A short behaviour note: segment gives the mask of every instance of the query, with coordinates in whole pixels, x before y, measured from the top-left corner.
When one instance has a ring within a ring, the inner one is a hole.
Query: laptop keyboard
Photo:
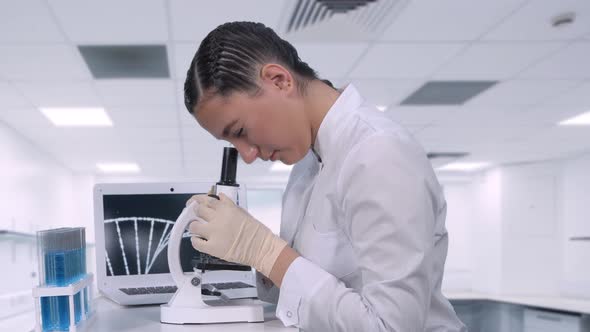
[[[135,295],[156,294],[162,294],[175,293],[178,287],[174,286],[162,286],[160,287],[148,287],[126,288],[120,288],[121,291],[128,295]]]
[[[228,282],[224,283],[215,283],[209,284],[218,290],[236,289],[249,288],[254,288],[254,286],[247,284],[243,282]]]
[[[175,286],[161,286],[157,287],[148,287],[126,288],[120,288],[119,290],[128,295],[135,295],[158,294],[167,294],[176,293],[177,287]],[[209,284],[218,290],[238,289],[249,288],[254,288],[254,286],[247,284],[243,282],[227,282],[223,283],[215,283]]]

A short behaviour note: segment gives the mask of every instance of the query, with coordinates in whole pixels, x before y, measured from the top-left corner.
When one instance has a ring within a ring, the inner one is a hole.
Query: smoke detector
[[[551,23],[553,27],[558,28],[559,28],[570,25],[575,21],[576,16],[574,12],[566,12],[561,14],[560,14],[552,18]]]

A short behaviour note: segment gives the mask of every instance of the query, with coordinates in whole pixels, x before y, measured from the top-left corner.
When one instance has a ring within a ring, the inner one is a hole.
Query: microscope
[[[191,222],[206,222],[196,215],[192,206],[184,208],[171,230],[167,253],[170,273],[177,287],[177,291],[168,303],[161,305],[161,322],[172,324],[194,324],[240,322],[264,322],[263,307],[259,301],[250,299],[233,300],[229,301],[222,298],[205,302],[202,294],[203,282],[203,271],[196,269],[191,273],[183,273],[180,258],[180,246],[183,234]],[[223,193],[237,204],[239,203],[239,185],[236,181],[236,175],[238,151],[233,147],[225,147],[223,155],[221,178],[212,188],[212,192],[209,196],[219,198],[215,195]]]

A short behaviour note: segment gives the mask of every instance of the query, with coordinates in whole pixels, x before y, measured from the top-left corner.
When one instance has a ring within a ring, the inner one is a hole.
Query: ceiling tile
[[[90,80],[91,76],[88,70],[76,48],[63,45],[22,45],[18,46],[0,46],[0,76],[13,81],[55,81]]]
[[[505,43],[478,43],[474,44],[454,58],[434,74],[434,78],[439,79],[492,80],[502,80],[512,77],[520,72],[528,66],[564,45],[564,43],[557,42],[537,43]]]
[[[42,146],[46,144],[59,144],[66,145],[75,142],[80,145],[86,147],[90,153],[95,148],[107,148],[111,147],[115,150],[130,144],[142,144],[161,143],[178,142],[180,137],[177,128],[139,128],[135,127],[131,128],[118,128],[114,127],[104,128],[70,128],[56,127],[40,128],[24,127],[19,129],[22,134]]]
[[[588,23],[588,18],[590,15],[590,2],[586,1],[572,0],[562,0],[558,1],[548,0],[538,0],[534,1],[529,1],[519,10],[482,38],[486,40],[563,40],[574,39],[586,33],[590,30]],[[556,28],[552,26],[552,18],[563,13],[576,12],[576,19],[573,24]]]
[[[392,106],[384,113],[395,121],[404,125],[413,126],[426,126],[431,124],[444,117],[448,117],[460,110],[460,107],[454,106],[396,106]]]
[[[144,165],[162,164],[167,163],[172,166],[176,162],[180,163],[182,156],[180,152],[180,145],[174,142],[168,143],[147,142],[143,143],[134,143],[130,144],[126,142],[117,145],[107,144],[101,144],[87,145],[77,144],[71,141],[67,142],[61,141],[44,142],[43,149],[57,156],[61,159],[65,160],[68,165],[83,163],[88,165],[81,166],[84,170],[93,171],[99,162],[137,162],[142,170]]]
[[[18,1],[4,1],[0,2],[0,42],[5,43],[25,43],[64,42],[64,37],[53,20],[48,7],[45,1],[37,0],[22,0]]]
[[[30,102],[13,86],[7,83],[0,82],[0,113],[8,108],[18,107],[22,107],[31,106]]]
[[[64,152],[64,148],[57,146],[55,147],[49,147],[48,150],[54,157],[65,165],[75,173],[81,173],[85,174],[90,173],[96,173],[98,172],[96,164],[100,162],[136,162],[124,151],[110,151],[98,153],[93,156],[81,155]],[[139,164],[140,168],[143,166]]]
[[[184,103],[184,80],[175,80],[174,83],[174,88],[176,95],[178,105],[181,110],[187,111],[185,106]]]
[[[317,72],[320,77],[329,79],[343,77],[349,72],[362,54],[367,48],[369,44],[363,43],[303,43],[299,42],[292,45],[297,49],[299,57],[307,63]]]
[[[115,145],[105,142],[102,144],[98,141],[91,145],[83,144],[73,140],[60,140],[58,141],[50,141],[42,142],[43,149],[53,154],[58,155],[67,159],[85,159],[93,161],[95,163],[100,161],[133,159],[130,152],[126,144]]]
[[[38,109],[30,107],[24,108],[11,107],[7,108],[0,109],[0,120],[4,122],[16,130],[24,136],[29,137],[28,132],[43,129],[48,129],[54,126],[49,121]]]
[[[522,4],[524,0],[476,1],[466,0],[434,1],[410,1],[408,5],[386,31],[382,37],[383,40],[411,41],[461,41],[474,40],[484,33]],[[461,13],[468,13],[468,15],[461,15]]]
[[[350,75],[351,77],[360,78],[395,78],[399,79],[418,78],[427,78],[438,68],[459,52],[464,46],[463,44],[455,43],[421,44],[402,43],[398,44],[383,44],[377,44],[371,48],[354,69]]]
[[[251,0],[247,1],[235,0],[218,0],[204,4],[201,2],[189,0],[170,0],[172,32],[173,39],[179,41],[193,41],[200,42],[208,33],[219,25],[226,22],[237,21],[245,21],[260,22],[276,30],[280,19],[280,14],[288,1],[284,0]]]
[[[564,158],[569,157],[573,154],[579,153],[585,151],[590,152],[590,131],[585,127],[569,127],[555,126],[523,139],[519,144],[514,144],[515,148],[519,148],[523,151],[540,151],[546,159],[553,158]]]
[[[97,90],[99,95],[106,106],[138,106],[142,105],[157,106],[161,106],[166,105],[171,107],[176,105],[174,86],[173,80],[157,79],[152,80],[101,80],[96,83]]]
[[[116,130],[114,137],[121,141],[133,143],[136,142],[166,142],[175,141],[179,140],[180,136],[178,128],[157,127],[159,128],[123,128]]]
[[[512,80],[499,83],[466,103],[467,106],[515,105],[518,106],[529,106],[537,104],[573,87],[580,83],[579,81],[567,80]]]
[[[183,106],[179,106],[182,108],[178,110],[178,112],[179,122],[181,126],[188,129],[201,128],[200,126],[194,117],[190,114],[188,112]]]
[[[39,121],[35,126],[18,127],[20,133],[43,146],[46,144],[68,144],[72,142],[83,145],[90,149],[94,146],[99,145],[107,145],[111,144],[116,145],[118,137],[116,135],[117,131],[111,127],[103,127],[99,128],[93,127],[57,127],[51,124],[42,126],[42,122]],[[26,114],[27,120],[31,122],[35,120],[33,114],[41,112],[34,110]]]
[[[571,106],[557,105],[542,105],[533,107],[525,113],[536,122],[541,123],[545,123],[554,126],[558,126],[559,122],[569,119],[573,117],[590,111],[590,108],[584,107]],[[579,127],[575,126],[565,126],[561,128],[586,128],[587,131],[589,127],[583,126]]]
[[[494,165],[507,165],[515,163],[546,160],[551,159],[550,155],[547,151],[531,150],[534,145],[530,147],[523,146],[517,149],[511,145],[499,150],[495,147],[489,148],[490,147],[479,148],[475,150],[470,156],[461,161],[486,161],[491,163]]]
[[[107,111],[113,122],[115,128],[179,128],[179,123],[176,111],[174,107],[167,108],[163,107],[159,108],[152,107],[146,106],[148,107],[110,107]]]
[[[562,105],[575,106],[586,109],[590,110],[590,82],[586,82],[582,84],[571,89],[558,94],[553,98],[549,98],[545,104],[552,105]]]
[[[351,82],[359,91],[362,96],[375,105],[382,106],[397,105],[402,100],[409,95],[425,82],[421,80],[388,80],[378,79],[374,80],[360,79],[352,79]]]
[[[102,105],[91,83],[87,82],[69,83],[49,82],[47,83],[16,83],[15,85],[36,107],[96,107]]]
[[[130,151],[131,153],[139,155],[146,159],[157,159],[161,156],[180,156],[180,141],[171,141],[169,142],[160,142],[146,143],[140,142],[128,144],[125,145],[126,149]]]
[[[590,148],[590,130],[586,127],[583,126],[579,127],[574,127],[556,126],[549,130],[542,132],[538,137],[534,137],[534,139],[539,141],[540,147],[547,146],[558,146],[563,145],[575,148]]]
[[[48,0],[58,20],[70,40],[78,44],[140,44],[159,43],[168,40],[168,34],[166,16],[166,8],[164,0],[130,0],[126,1],[106,0],[98,2],[93,2],[58,0]]]
[[[198,45],[194,43],[178,43],[174,45],[174,57],[175,61],[174,65],[175,71],[175,79],[179,81],[183,84],[186,79],[186,75],[193,58],[198,48]]]
[[[478,126],[471,125],[467,126],[431,126],[415,134],[419,141],[428,145],[433,142],[442,146],[446,145],[458,148],[463,147],[463,152],[470,152],[475,146],[495,145],[496,147],[511,143],[512,141],[529,136],[533,133],[537,133],[544,130],[538,127],[530,127],[503,125],[497,126],[491,126],[485,122]]]
[[[526,108],[515,106],[494,106],[482,107],[464,106],[459,111],[447,116],[443,117],[436,121],[433,125],[444,127],[467,127],[471,126],[476,127],[487,125],[494,127],[509,126],[538,127],[549,126],[553,125],[534,117]]]
[[[519,77],[526,78],[538,78],[565,79],[590,78],[590,66],[585,65],[590,57],[590,42],[577,42],[571,44],[529,68],[519,75]]]

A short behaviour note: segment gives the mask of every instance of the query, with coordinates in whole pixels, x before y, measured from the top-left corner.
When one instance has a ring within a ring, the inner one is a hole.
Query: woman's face
[[[300,95],[291,77],[286,77],[279,70],[278,75],[271,74],[268,78],[262,77],[260,84],[260,91],[255,95],[242,92],[235,92],[225,97],[215,95],[207,97],[198,105],[194,114],[199,124],[216,138],[228,141],[235,146],[246,163],[251,163],[257,158],[264,160],[279,160],[286,164],[293,164],[302,159],[307,153],[311,145],[311,126],[304,109],[303,99]]]

